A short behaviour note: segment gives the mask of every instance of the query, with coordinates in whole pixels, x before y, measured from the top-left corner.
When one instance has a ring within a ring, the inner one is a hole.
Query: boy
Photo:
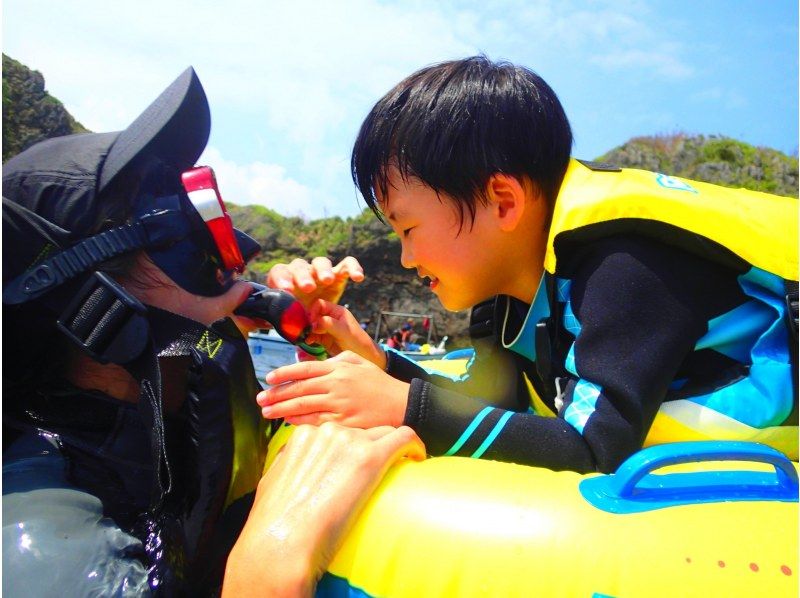
[[[791,317],[787,292],[797,277],[797,200],[685,181],[662,175],[570,160],[572,138],[568,120],[553,90],[528,69],[477,57],[427,67],[405,79],[378,102],[361,127],[352,155],[352,176],[368,205],[396,231],[402,243],[402,264],[430,280],[430,288],[448,310],[473,309],[470,329],[477,355],[463,380],[433,375],[395,353],[374,346],[343,307],[312,299],[334,275],[329,262],[275,267],[268,283],[292,290],[308,302],[318,339],[337,357],[326,362],[288,366],[272,372],[266,381],[277,386],[258,395],[266,418],[284,417],[291,423],[317,423],[330,420],[357,427],[405,423],[417,431],[432,455],[465,455],[578,471],[611,471],[644,444],[694,439],[743,439],[769,443],[797,460],[796,393],[793,389]]]

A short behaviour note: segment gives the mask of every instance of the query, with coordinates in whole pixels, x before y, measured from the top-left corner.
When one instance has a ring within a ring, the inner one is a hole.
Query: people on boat
[[[397,350],[403,350],[402,333],[400,329],[394,329],[391,334],[386,341],[386,345],[390,348]]]
[[[410,428],[380,427],[362,431],[337,425],[298,428],[272,468],[262,477],[269,431],[254,401],[258,386],[244,335],[258,324],[233,313],[254,289],[238,275],[260,247],[231,224],[209,168],[193,168],[208,139],[211,121],[205,93],[193,69],[187,69],[123,132],[63,136],[38,143],[3,165],[3,594],[7,596],[96,595],[231,595],[308,595],[327,565],[354,515],[392,462],[404,457],[424,458],[424,447]],[[357,263],[350,258],[337,265],[337,275],[313,285],[318,295],[337,302],[347,280],[364,278]]]
[[[309,368],[282,367],[267,375],[272,388],[258,394],[264,416],[300,424],[336,421],[357,427],[407,424],[417,431],[432,455],[464,455],[570,470],[610,472],[644,445],[688,439],[734,439],[766,442],[797,460],[796,332],[797,328],[797,199],[725,188],[655,173],[572,159],[572,129],[557,95],[543,79],[527,68],[478,56],[425,67],[402,81],[378,101],[363,122],[352,152],[352,177],[369,207],[397,233],[402,247],[401,264],[429,280],[431,290],[447,310],[472,310],[470,329],[476,354],[466,375],[456,379],[431,374],[393,350],[384,351],[358,330],[351,313],[328,301],[309,302],[317,342],[325,344],[333,358]],[[333,275],[324,263],[295,261],[270,272],[269,283],[287,288]]]

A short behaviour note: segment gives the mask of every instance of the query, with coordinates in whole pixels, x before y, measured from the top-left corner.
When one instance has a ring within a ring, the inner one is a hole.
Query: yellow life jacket
[[[754,267],[789,281],[798,281],[798,199],[739,189],[732,189],[636,169],[623,169],[571,160],[554,208],[544,265],[547,272],[560,277],[569,269],[571,249],[585,243],[615,234],[640,234],[737,268],[744,272]],[[666,401],[660,409],[645,441],[645,446],[684,440],[749,440],[765,443],[778,449],[794,460],[798,459],[798,425],[786,425],[754,428],[724,414],[688,400]],[[537,413],[552,414],[533,391],[532,406]]]
[[[687,249],[706,257],[722,256],[720,252],[711,248],[706,240],[710,240],[730,251],[748,264],[792,281],[798,281],[798,199],[741,189],[733,189],[637,169],[593,169],[577,160],[571,160],[555,205],[545,260],[545,269],[552,274],[558,274],[558,260],[562,245],[570,239],[591,240],[619,232],[644,234]]]

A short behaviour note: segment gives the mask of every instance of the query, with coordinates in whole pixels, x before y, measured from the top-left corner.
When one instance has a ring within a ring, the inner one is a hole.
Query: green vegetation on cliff
[[[37,142],[48,138],[88,131],[68,113],[59,100],[53,97],[45,90],[44,79],[41,73],[29,69],[17,61],[3,54],[2,96],[3,100],[2,119],[2,128],[3,162]]]
[[[603,155],[599,160],[616,164],[623,167],[639,168],[730,187],[739,187],[781,195],[798,197],[798,159],[769,148],[759,148],[731,138],[720,136],[674,134],[635,138]]]

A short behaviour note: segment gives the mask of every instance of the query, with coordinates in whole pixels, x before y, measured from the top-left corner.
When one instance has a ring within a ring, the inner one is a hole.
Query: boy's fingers
[[[329,284],[334,281],[335,277],[333,269],[332,262],[326,257],[314,257],[311,264],[313,268],[317,280],[325,284]]]
[[[320,383],[318,378],[312,378],[310,379],[294,381],[274,386],[259,393],[256,398],[258,403],[263,406],[274,404],[299,397],[309,396],[327,392],[327,387],[324,383]]]
[[[273,370],[266,375],[266,382],[271,385],[281,384],[285,382],[311,378],[327,374],[331,371],[333,366],[325,361],[306,361],[288,365]]]
[[[316,282],[313,273],[312,266],[306,261],[296,257],[289,265],[289,269],[293,276],[294,281],[300,289],[306,292],[312,292],[316,287]]]
[[[308,313],[309,318],[313,321],[325,315],[331,315],[335,317],[340,317],[346,309],[342,306],[319,298],[312,302],[309,308]]]
[[[332,269],[337,278],[342,279],[349,278],[354,281],[360,281],[364,279],[364,275],[363,268],[355,257],[347,256]]]
[[[310,395],[290,399],[282,402],[276,403],[262,407],[262,416],[269,419],[287,418],[317,413],[325,410],[324,397],[319,395]]]
[[[284,290],[292,290],[294,286],[294,280],[291,272],[288,266],[284,264],[278,264],[270,269],[267,279],[267,284],[269,287]]]
[[[349,332],[347,325],[343,322],[334,316],[326,315],[315,320],[313,326],[313,332],[320,334],[327,334],[337,339],[340,339]]]

